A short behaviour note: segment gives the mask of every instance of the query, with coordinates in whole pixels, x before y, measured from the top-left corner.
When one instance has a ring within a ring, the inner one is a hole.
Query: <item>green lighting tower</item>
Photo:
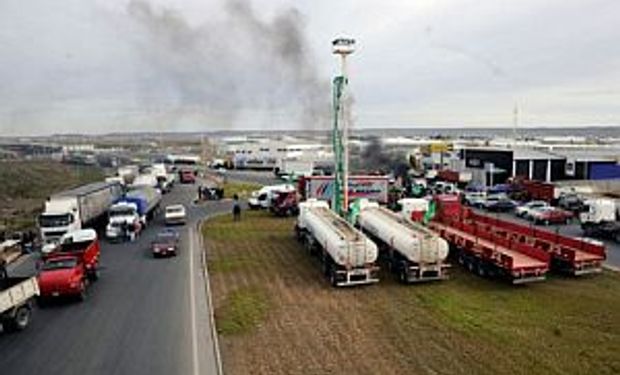
[[[348,84],[348,79],[346,65],[346,58],[355,51],[355,40],[348,38],[337,38],[332,43],[332,53],[340,56],[341,64],[341,70],[340,75],[336,76],[333,81],[333,131],[332,135],[333,149],[335,160],[335,177],[332,201],[332,209],[341,216],[345,217],[348,210],[348,172],[349,157],[348,146],[349,126],[345,108],[346,88]]]

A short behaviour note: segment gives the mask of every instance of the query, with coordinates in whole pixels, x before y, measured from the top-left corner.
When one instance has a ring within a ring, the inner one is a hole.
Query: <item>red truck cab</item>
[[[45,298],[65,296],[77,296],[81,301],[86,297],[87,279],[84,265],[78,257],[70,255],[60,255],[49,257],[44,261],[38,280],[41,298]]]
[[[68,295],[78,296],[81,300],[85,297],[86,289],[90,281],[95,281],[99,276],[98,269],[100,254],[100,245],[95,231],[91,229],[85,229],[67,233],[61,239],[57,247],[52,251],[43,255],[43,263],[42,270],[39,276],[39,285],[41,292],[41,298]]]

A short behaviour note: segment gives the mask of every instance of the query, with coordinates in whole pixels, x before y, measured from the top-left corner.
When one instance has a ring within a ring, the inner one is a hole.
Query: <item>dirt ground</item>
[[[73,166],[51,161],[12,161],[0,161],[0,230],[26,230],[35,226],[35,218],[43,207],[45,199],[50,195],[68,188],[95,181],[102,181],[104,176],[101,170],[93,167],[83,167]]]
[[[309,256],[293,238],[293,219],[271,218],[268,213],[248,213],[240,223],[233,223],[229,217],[222,217],[207,223],[204,228],[206,248],[225,373],[229,375],[262,374],[585,374],[620,374],[620,275],[610,273],[579,279],[554,276],[543,283],[521,286],[513,286],[479,278],[454,267],[451,280],[423,285],[400,285],[387,273],[377,285],[347,289],[332,289],[321,274],[318,260]]]

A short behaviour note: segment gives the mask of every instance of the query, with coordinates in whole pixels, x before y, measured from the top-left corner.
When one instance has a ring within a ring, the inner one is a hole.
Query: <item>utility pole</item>
[[[332,138],[335,161],[335,171],[334,188],[332,200],[332,209],[341,216],[345,216],[348,210],[348,195],[349,151],[348,143],[349,131],[349,127],[347,115],[345,107],[346,97],[346,89],[348,82],[346,58],[355,51],[355,40],[348,38],[337,38],[332,43],[332,50],[333,54],[340,56],[341,66],[340,75],[336,76],[333,81],[333,129]]]

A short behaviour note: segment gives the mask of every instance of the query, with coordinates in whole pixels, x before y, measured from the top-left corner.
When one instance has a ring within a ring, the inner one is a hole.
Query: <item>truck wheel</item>
[[[23,331],[29,324],[31,316],[31,310],[28,305],[24,305],[17,308],[13,317],[4,321],[4,327],[6,331],[10,332],[14,332]]]
[[[406,284],[408,283],[408,279],[407,270],[405,267],[401,267],[399,273],[399,281],[404,284]]]
[[[89,274],[89,277],[91,281],[97,281],[100,277],[100,272],[98,266],[95,266],[94,271]]]
[[[337,275],[335,267],[329,267],[329,275],[330,283],[332,287],[337,287],[338,280],[337,279]]]

